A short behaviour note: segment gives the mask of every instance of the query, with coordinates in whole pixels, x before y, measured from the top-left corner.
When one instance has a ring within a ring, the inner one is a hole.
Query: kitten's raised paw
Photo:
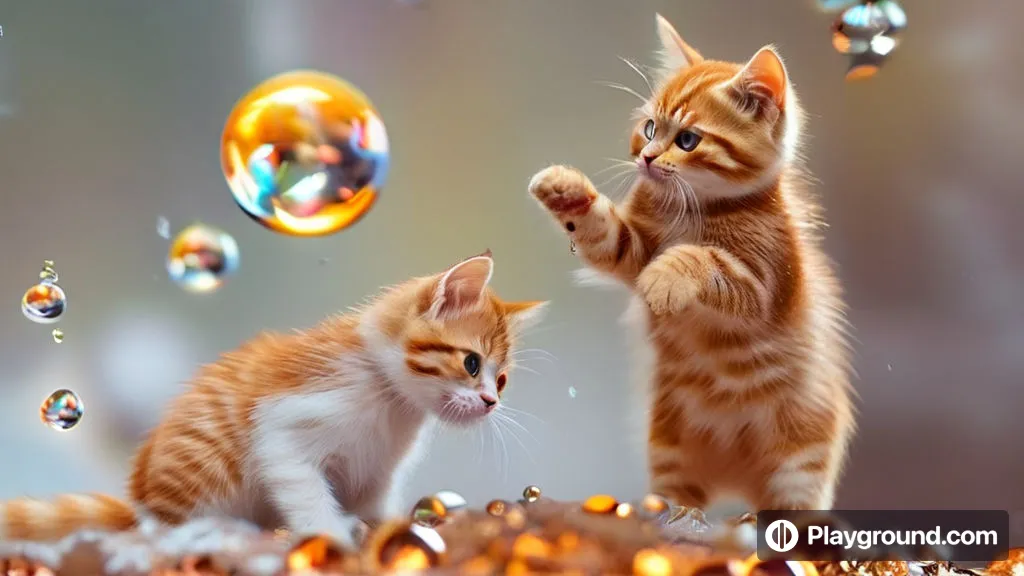
[[[577,170],[566,166],[556,165],[545,169],[537,173],[531,180],[528,191],[550,211],[557,215],[581,215],[587,212],[598,196],[587,177]]]
[[[671,314],[680,312],[696,298],[697,294],[696,286],[664,263],[656,260],[644,269],[637,278],[637,290],[653,313],[657,315]]]

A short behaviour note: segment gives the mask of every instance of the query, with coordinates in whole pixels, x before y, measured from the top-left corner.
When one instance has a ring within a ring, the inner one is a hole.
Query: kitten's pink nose
[[[643,158],[645,164],[649,166],[653,161],[657,159],[657,155],[644,155]]]
[[[481,399],[484,403],[488,410],[493,409],[498,402],[498,399],[491,395],[487,393],[481,393],[480,396]]]

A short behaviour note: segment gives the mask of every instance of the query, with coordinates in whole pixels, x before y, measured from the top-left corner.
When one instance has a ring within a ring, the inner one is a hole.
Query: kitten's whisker
[[[513,415],[519,415],[527,417],[532,418],[542,424],[546,425],[545,421],[537,416],[531,413],[508,406],[504,404],[500,406],[500,410],[506,411]]]
[[[627,167],[631,169],[635,169],[633,163],[618,159],[610,158],[605,159],[613,163],[612,165],[597,171],[592,175],[592,179],[600,176],[605,173],[617,168],[622,168]]]
[[[532,463],[536,466],[536,462],[531,452],[516,433],[514,429],[501,426],[508,421],[508,417],[503,415],[494,421],[498,424],[498,428],[508,432],[511,437],[518,443]],[[534,440],[536,442],[535,437]]]
[[[553,354],[543,349],[537,348],[528,348],[526,349],[521,349],[513,352],[512,355],[513,357],[520,354],[529,353],[537,353],[548,357],[553,360],[557,360],[557,357]]]
[[[629,60],[621,56],[618,58],[638,74],[644,81],[648,88],[649,91],[653,97],[655,91],[652,84],[649,79],[647,75],[642,71],[638,65]]]
[[[535,436],[523,425],[508,414],[501,413],[499,418],[505,421],[509,424],[522,431],[530,437],[533,441],[539,445],[539,442]]]
[[[513,366],[517,371],[520,370],[542,377],[543,375],[538,371],[520,364],[514,364]]]
[[[596,83],[604,86],[622,91],[632,95],[646,104],[648,99],[634,90],[626,86],[612,82],[598,82]]]
[[[595,185],[598,189],[603,188],[614,180],[621,179],[635,174],[635,167],[632,166],[628,168],[621,168],[622,171],[613,175],[601,183]]]
[[[494,432],[501,445],[502,458],[499,463],[499,467],[501,468],[503,481],[507,480],[507,476],[510,466],[509,452],[503,437],[502,432],[497,420],[489,417],[488,422],[490,427]]]

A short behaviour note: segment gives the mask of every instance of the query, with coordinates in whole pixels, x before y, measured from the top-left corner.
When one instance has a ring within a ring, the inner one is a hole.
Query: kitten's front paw
[[[321,522],[313,523],[298,532],[310,534],[317,534],[327,536],[347,549],[352,550],[358,549],[368,528],[364,522],[354,515],[345,515],[340,517]]]
[[[537,173],[531,180],[529,187],[529,192],[550,211],[558,216],[565,215],[584,215],[599,196],[586,176],[576,169],[556,164]]]
[[[686,277],[681,275],[663,259],[654,259],[639,275],[637,279],[637,290],[653,313],[657,315],[663,315],[677,313],[685,309],[697,296],[697,286]]]

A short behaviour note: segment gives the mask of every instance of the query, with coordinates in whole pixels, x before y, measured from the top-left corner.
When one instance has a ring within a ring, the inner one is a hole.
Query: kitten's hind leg
[[[575,246],[579,254],[591,267],[619,278],[630,285],[649,260],[649,255],[640,236],[609,198],[599,193],[587,177],[576,169],[564,166],[552,166],[536,174],[530,182],[529,191],[562,226]]]
[[[663,404],[655,404],[652,409],[648,440],[648,458],[651,488],[652,492],[669,499],[675,505],[705,509],[709,501],[708,488],[701,480],[699,468],[687,453],[679,429],[678,414]]]

